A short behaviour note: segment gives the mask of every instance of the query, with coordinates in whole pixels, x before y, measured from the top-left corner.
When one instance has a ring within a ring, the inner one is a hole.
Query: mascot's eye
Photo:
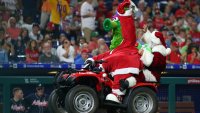
[[[118,17],[113,18],[114,21],[118,21],[119,20]]]

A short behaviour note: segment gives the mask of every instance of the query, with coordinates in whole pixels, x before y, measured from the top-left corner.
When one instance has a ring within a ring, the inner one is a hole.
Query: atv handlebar
[[[84,69],[92,71],[94,70],[96,73],[96,66],[95,68],[96,64],[100,64],[108,62],[104,60],[95,60],[97,61],[90,62],[90,61],[85,64],[83,68]]]

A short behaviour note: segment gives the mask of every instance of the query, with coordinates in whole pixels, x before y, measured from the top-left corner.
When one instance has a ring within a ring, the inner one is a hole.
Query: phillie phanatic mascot
[[[101,54],[92,58],[89,58],[85,63],[90,62],[94,63],[94,60],[103,60],[107,62],[105,63],[104,63],[99,66],[104,72],[109,73],[111,74],[114,79],[113,84],[111,87],[112,89],[112,93],[111,93],[106,96],[106,100],[108,100],[116,102],[121,103],[122,97],[122,95],[125,95],[126,90],[122,91],[120,89],[120,80],[125,79],[129,82],[129,86],[131,87],[135,85],[136,84],[136,80],[134,76],[139,74],[140,67],[141,65],[140,56],[136,47],[135,48],[136,38],[136,32],[134,24],[134,20],[132,15],[133,11],[132,7],[136,5],[129,0],[124,0],[118,7],[118,11],[117,9],[118,15],[119,23],[114,25],[118,25],[119,26],[115,29],[112,28],[114,34],[113,39],[116,34],[118,34],[118,36],[121,36],[117,33],[121,33],[116,31],[118,27],[118,31],[120,28],[121,30],[122,41],[120,43],[116,44],[117,46],[112,48],[111,51],[109,51],[103,54]],[[114,39],[111,44],[114,43]]]

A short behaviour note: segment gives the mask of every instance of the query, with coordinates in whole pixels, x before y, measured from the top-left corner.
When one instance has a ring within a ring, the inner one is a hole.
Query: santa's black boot
[[[124,91],[124,90],[128,89],[129,85],[129,82],[123,79],[119,81],[120,83],[120,91]]]

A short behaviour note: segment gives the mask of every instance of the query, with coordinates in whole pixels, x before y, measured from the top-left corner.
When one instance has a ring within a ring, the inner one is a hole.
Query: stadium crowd
[[[105,18],[112,18],[116,13],[116,9],[121,0],[52,0],[0,0],[0,63],[16,62],[37,63],[55,63],[59,62],[81,64],[88,58],[105,52],[109,50],[110,42],[112,38],[112,31],[106,33],[103,28],[103,22]],[[134,0],[140,10],[135,13],[135,25],[137,29],[137,33],[138,41],[140,42],[139,38],[143,34],[140,28],[145,24],[147,24],[150,32],[156,29],[163,32],[167,46],[171,48],[172,52],[167,58],[167,63],[174,64],[186,63],[195,64],[200,64],[200,1],[198,0]]]

